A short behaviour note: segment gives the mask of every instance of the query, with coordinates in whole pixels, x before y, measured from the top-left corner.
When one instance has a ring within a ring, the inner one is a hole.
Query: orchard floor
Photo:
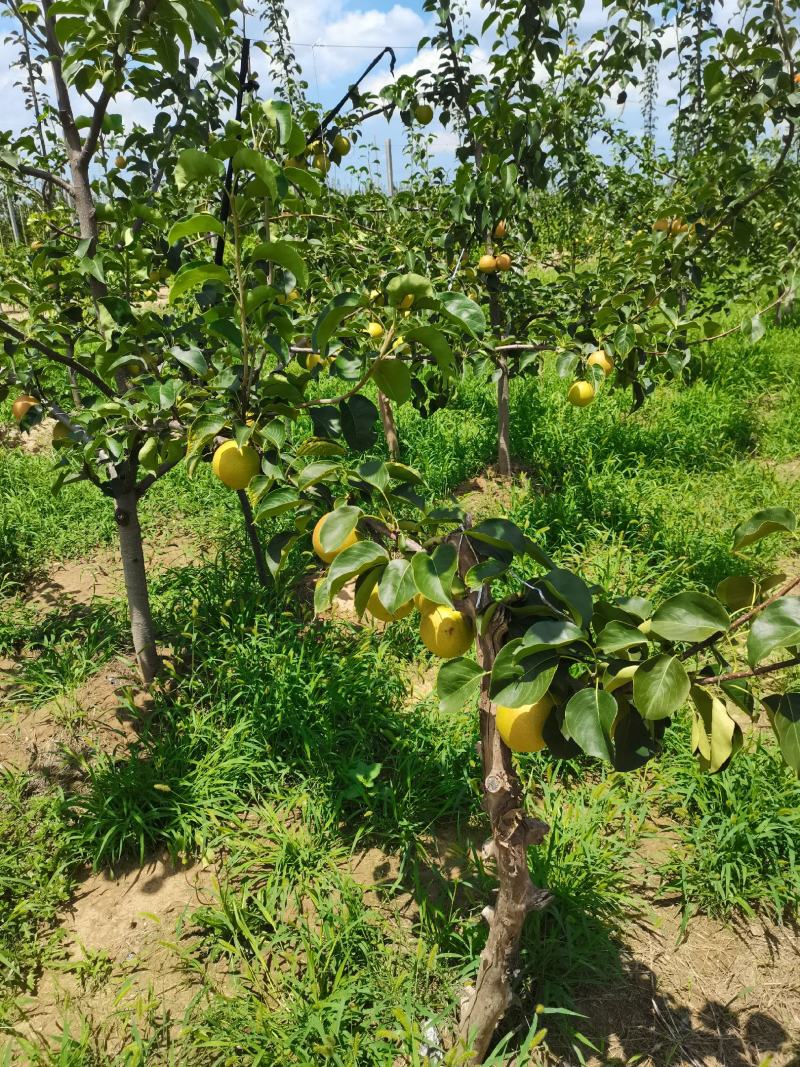
[[[458,1001],[484,936],[480,914],[493,885],[475,858],[485,831],[475,791],[474,721],[467,715],[442,716],[432,693],[436,668],[418,642],[412,618],[379,632],[358,626],[345,605],[330,619],[313,621],[302,593],[314,576],[308,556],[292,559],[285,589],[258,593],[235,508],[204,471],[190,484],[177,473],[145,501],[144,521],[155,611],[168,663],[164,684],[145,700],[132,673],[110,517],[88,487],[73,486],[54,504],[45,495],[51,459],[44,443],[29,451],[9,432],[0,438],[0,1010],[0,1064],[336,1064],[373,1067],[440,1063]],[[778,762],[768,731],[757,730],[733,766],[710,781],[696,772],[680,721],[669,733],[665,758],[625,777],[588,762],[522,758],[534,808],[553,828],[531,863],[556,897],[550,911],[531,920],[523,949],[521,990],[493,1064],[694,1064],[733,1067],[800,1064],[800,936],[792,921],[800,901],[800,787]],[[800,506],[799,330],[772,330],[746,359],[731,345],[692,387],[669,389],[641,413],[566,411],[558,380],[545,378],[514,392],[512,418],[517,453],[531,458],[508,485],[491,475],[492,406],[478,387],[465,387],[461,410],[424,422],[402,409],[397,420],[409,459],[478,516],[500,510],[539,534],[556,554],[621,594],[644,590],[659,599],[685,584],[711,589],[725,573],[800,572],[796,542],[766,543],[745,560],[730,553],[731,529],[759,506]],[[514,1051],[534,1033],[538,1043],[522,1055]]]

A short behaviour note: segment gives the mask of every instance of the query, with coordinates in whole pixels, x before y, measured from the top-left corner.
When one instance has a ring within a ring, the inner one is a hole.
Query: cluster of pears
[[[501,252],[496,255],[487,252],[480,256],[478,263],[478,270],[485,274],[503,273],[511,270],[512,262],[510,255],[505,252]],[[507,225],[505,220],[499,220],[495,226],[493,232],[494,241],[501,241],[507,236]]]
[[[446,605],[436,604],[419,593],[394,613],[389,612],[380,600],[376,585],[369,596],[366,610],[373,618],[387,623],[406,617],[416,606],[420,613],[420,639],[434,655],[444,659],[451,659],[465,654],[471,648],[474,638],[474,627],[471,619],[463,613]],[[329,564],[343,551],[358,542],[359,536],[356,530],[352,530],[334,549],[325,549],[321,542],[321,531],[331,512],[322,516],[315,526],[312,536],[312,544],[315,552],[322,561]]]
[[[681,233],[688,233],[693,227],[683,221],[681,217],[667,218],[662,217],[656,220],[653,226],[653,230],[657,232],[663,232],[671,236],[675,236]]]
[[[583,379],[573,382],[568,391],[567,398],[570,404],[577,407],[585,407],[592,403],[596,395],[596,390],[593,382]],[[598,366],[606,377],[613,371],[613,361],[603,349],[598,349],[591,353],[587,360],[587,365],[591,367]]]
[[[352,146],[350,139],[343,134],[339,133],[334,138],[329,149],[327,143],[323,140],[317,140],[308,145],[306,149],[306,155],[310,157],[310,164],[302,157],[295,157],[287,160],[287,165],[302,169],[306,169],[309,165],[315,170],[326,175],[332,163],[331,152],[341,159],[347,156],[351,150]]]

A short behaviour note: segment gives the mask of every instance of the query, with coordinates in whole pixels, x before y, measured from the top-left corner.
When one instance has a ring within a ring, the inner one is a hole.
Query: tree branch
[[[0,158],[0,167],[11,172],[38,179],[49,183],[61,189],[74,198],[74,190],[71,184],[59,176],[52,173],[42,168],[25,164],[18,164],[16,167]]]
[[[90,162],[94,154],[102,128],[102,124],[109,104],[117,91],[114,78],[109,78],[103,86],[102,92],[95,105],[89,129],[80,151],[78,164],[84,166]],[[143,0],[138,10],[131,18],[125,39],[115,51],[113,61],[113,71],[116,76],[121,73],[130,50],[138,24],[146,22],[159,0]]]
[[[759,677],[793,667],[800,664],[800,655],[789,659],[755,668],[751,670],[737,671],[715,676],[698,677],[694,679],[694,684],[703,686],[714,685],[729,681]]]
[[[24,345],[35,348],[49,359],[73,370],[89,381],[102,393],[107,397],[114,400],[118,399],[112,389],[96,374],[77,360],[63,355],[48,345],[18,330],[4,319],[0,318],[0,330]]]

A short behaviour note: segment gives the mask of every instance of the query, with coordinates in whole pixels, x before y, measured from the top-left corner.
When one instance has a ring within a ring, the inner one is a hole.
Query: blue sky
[[[419,39],[429,32],[431,25],[418,0],[288,0],[290,33],[309,86],[309,96],[326,106],[338,99],[378,51],[387,44],[397,49],[397,73],[413,73],[419,68],[435,64],[437,58],[430,50],[418,56],[416,50]],[[19,91],[12,87],[16,75],[8,69],[14,52],[9,44],[0,43],[0,93],[4,102],[3,127],[17,130],[28,121]],[[388,125],[384,119],[375,119],[365,127],[363,145],[375,145],[382,160],[385,138],[392,137],[396,173],[402,173],[403,127],[397,118]],[[579,28],[581,37],[593,32],[605,23],[600,0],[588,0]],[[453,159],[454,139],[435,123],[429,128],[435,137],[436,160],[447,166]],[[621,115],[630,128],[639,129],[642,123],[638,94],[630,93],[624,112],[614,105],[609,109],[614,116]],[[112,107],[129,120],[147,121],[148,110],[123,95]],[[376,91],[390,78],[387,58],[369,78],[367,86]],[[479,0],[468,0],[469,17],[473,29],[477,32],[482,18]],[[253,52],[254,63],[261,73],[262,86],[268,91],[265,58],[256,48]],[[258,38],[262,24],[250,16],[247,28],[249,37]],[[349,157],[354,162],[366,161],[368,154],[363,146]],[[0,18],[0,38],[9,25],[9,20]],[[486,54],[479,52],[474,59],[480,64]]]

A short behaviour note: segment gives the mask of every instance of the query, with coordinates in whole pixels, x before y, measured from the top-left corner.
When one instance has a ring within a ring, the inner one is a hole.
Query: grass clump
[[[70,875],[71,861],[62,813],[62,799],[58,793],[38,795],[31,792],[31,781],[24,775],[0,768],[0,839],[3,844],[0,850],[0,1025],[9,1022],[15,1012],[14,997],[20,992],[31,992],[42,966],[58,957],[60,939],[53,926],[59,907],[69,898],[72,882]]]
[[[661,810],[673,822],[680,844],[671,849],[660,869],[663,893],[678,894],[687,917],[698,911],[724,919],[740,914],[752,917],[761,911],[780,922],[796,913],[800,900],[800,782],[784,764],[774,745],[755,740],[714,776],[703,772],[690,752],[687,723],[677,723],[667,731],[656,793]]]

